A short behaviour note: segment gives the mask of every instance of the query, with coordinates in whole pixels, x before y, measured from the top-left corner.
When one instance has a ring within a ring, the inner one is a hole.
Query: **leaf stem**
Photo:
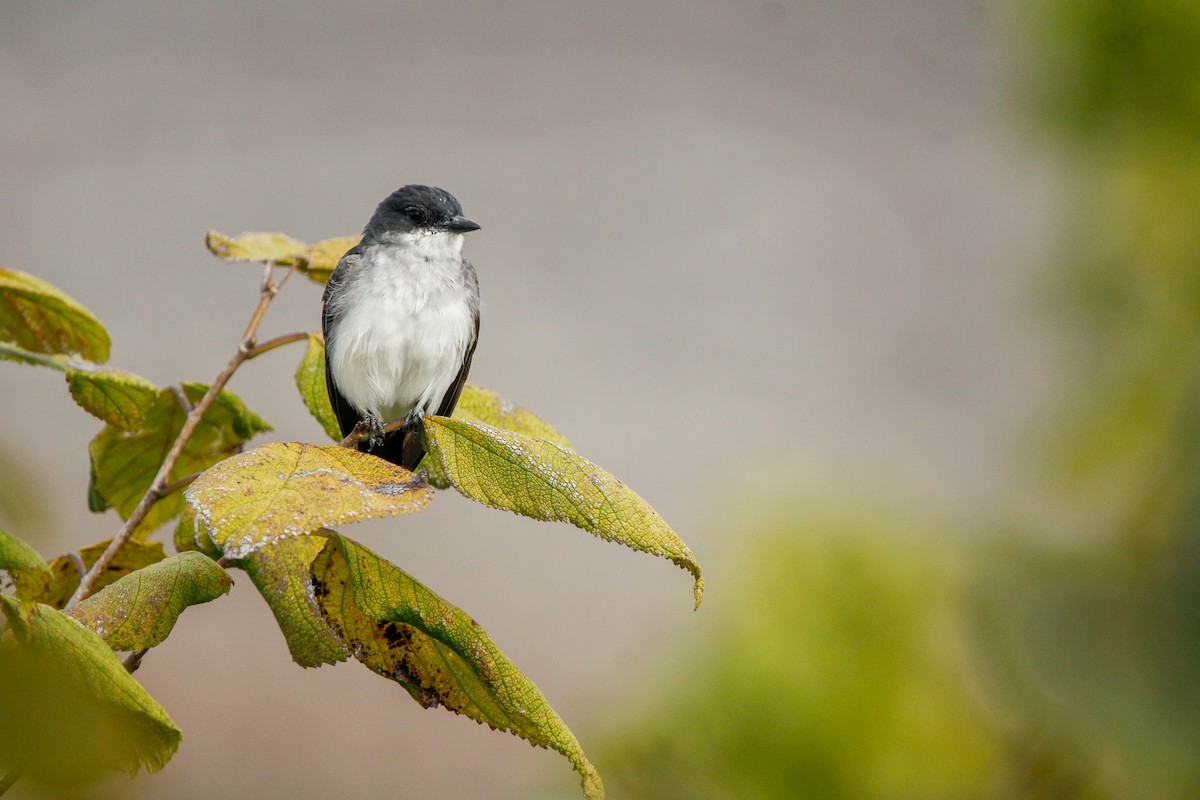
[[[161,496],[165,497],[190,485],[193,481],[199,477],[201,473],[197,472],[183,477],[169,484],[162,489]]]
[[[268,262],[265,269],[258,302],[234,355],[216,377],[205,394],[192,408],[145,495],[106,549],[83,577],[67,605],[70,608],[93,593],[95,585],[117,554],[132,537],[134,532],[156,502],[164,496],[170,485],[170,474],[202,418],[233,374],[255,348],[258,328],[270,303],[295,270],[293,265],[277,284],[272,278],[275,262]]]
[[[6,342],[0,342],[0,358],[8,358],[15,361],[35,364],[52,368],[64,372],[71,370],[75,365],[62,355],[50,355],[34,352]]]
[[[175,384],[169,387],[176,398],[185,414],[190,414],[193,408],[192,404],[188,398],[182,384]]]
[[[130,674],[134,673],[141,665],[142,659],[149,650],[149,648],[144,648],[130,653],[123,659],[121,663]]]

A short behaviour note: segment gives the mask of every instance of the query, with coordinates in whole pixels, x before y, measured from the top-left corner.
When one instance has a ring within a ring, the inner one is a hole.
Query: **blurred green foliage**
[[[1008,7],[1007,41],[1022,69],[1016,90],[1035,129],[1066,167],[1067,190],[1061,233],[1042,290],[1042,303],[1063,326],[1073,357],[1060,376],[1067,389],[1059,409],[1039,422],[1043,447],[1013,479],[1015,503],[1000,513],[980,511],[993,536],[973,536],[964,529],[916,528],[881,509],[875,518],[787,510],[729,536],[743,550],[723,581],[716,569],[704,641],[690,643],[691,667],[612,732],[599,762],[616,796],[655,798],[1072,798],[1169,800],[1200,797],[1200,505],[1200,4],[1193,0],[1026,0]],[[1036,488],[1022,495],[1022,474],[1037,474]],[[881,507],[866,491],[856,507]]]
[[[685,675],[617,736],[599,761],[614,797],[675,798],[955,798],[980,796],[1001,757],[964,675],[963,619],[954,611],[965,573],[928,525],[902,523],[899,514],[871,518],[855,513],[820,513],[780,510],[773,519],[752,524],[749,546],[720,570],[722,591],[705,606],[705,638],[668,664],[689,663]]]

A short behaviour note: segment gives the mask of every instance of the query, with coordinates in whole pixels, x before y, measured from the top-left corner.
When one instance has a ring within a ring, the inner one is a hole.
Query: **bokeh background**
[[[617,798],[1188,798],[1200,794],[1200,502],[1200,7],[1189,0],[802,2],[740,3],[0,3],[0,263],[47,279],[87,304],[113,333],[115,364],[161,383],[210,379],[229,356],[255,299],[258,269],[217,263],[201,247],[205,231],[281,230],[306,241],[358,232],[380,198],[404,182],[445,186],[484,227],[468,241],[486,302],[472,379],[537,411],[656,506],[701,557],[709,593],[695,614],[685,573],[575,531],[492,512],[447,492],[425,514],[346,530],[475,616],[567,719]],[[270,614],[244,577],[227,599],[189,611],[137,674],[185,731],[183,748],[161,774],[108,780],[90,794],[129,797],[572,797],[577,783],[563,759],[444,712],[420,710],[401,689],[352,664],[305,671],[292,664]],[[111,536],[118,520],[86,512],[87,442],[100,425],[74,407],[55,373],[0,364],[0,523],[52,554]],[[320,441],[290,378],[301,352],[283,350],[246,366],[230,387],[276,425],[271,439]],[[265,335],[317,327],[320,287],[296,280],[271,307]]]

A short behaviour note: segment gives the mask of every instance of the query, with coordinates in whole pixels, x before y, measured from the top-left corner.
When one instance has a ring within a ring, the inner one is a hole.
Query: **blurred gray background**
[[[532,523],[443,492],[423,515],[345,529],[472,614],[541,688],[588,748],[589,718],[620,700],[666,640],[704,626],[706,609],[721,605],[727,518],[737,515],[738,490],[774,473],[802,476],[795,489],[851,474],[962,509],[990,503],[1014,433],[1047,385],[1045,347],[1026,315],[1029,265],[1043,248],[1055,183],[1009,121],[995,18],[985,2],[615,3],[2,3],[0,18],[0,265],[34,273],[78,298],[110,328],[114,364],[160,383],[211,379],[231,354],[255,300],[259,269],[217,262],[202,248],[205,231],[280,230],[307,241],[358,232],[381,197],[406,182],[446,187],[484,228],[467,240],[486,302],[472,380],[536,411],[651,502],[692,547],[707,570],[706,606],[693,614],[688,576],[671,565],[597,541],[573,528]],[[271,616],[243,575],[230,597],[184,614],[174,635],[137,673],[185,732],[184,745],[163,773],[110,783],[104,791],[160,797],[485,797],[570,796],[577,782],[562,758],[444,712],[420,710],[400,688],[353,664],[305,671],[292,664]],[[86,512],[87,443],[100,424],[73,406],[57,373],[0,364],[0,449],[26,462],[41,505],[38,530],[20,532],[49,554],[112,536],[119,520]],[[321,441],[291,382],[300,348],[274,352],[240,370],[229,387],[276,426],[269,439]],[[320,287],[296,279],[269,310],[264,336],[318,327]]]

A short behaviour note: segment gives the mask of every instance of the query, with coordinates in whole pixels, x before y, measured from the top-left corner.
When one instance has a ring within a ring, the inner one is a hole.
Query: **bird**
[[[419,426],[423,415],[451,416],[460,396],[479,337],[480,295],[475,268],[462,255],[465,234],[482,226],[464,216],[460,202],[445,189],[413,184],[401,187],[380,202],[363,231],[363,239],[340,259],[325,287],[322,302],[326,387],[344,438],[363,421],[369,434],[356,447],[409,470],[416,470],[424,455]],[[402,428],[385,434],[383,424],[403,418]]]

